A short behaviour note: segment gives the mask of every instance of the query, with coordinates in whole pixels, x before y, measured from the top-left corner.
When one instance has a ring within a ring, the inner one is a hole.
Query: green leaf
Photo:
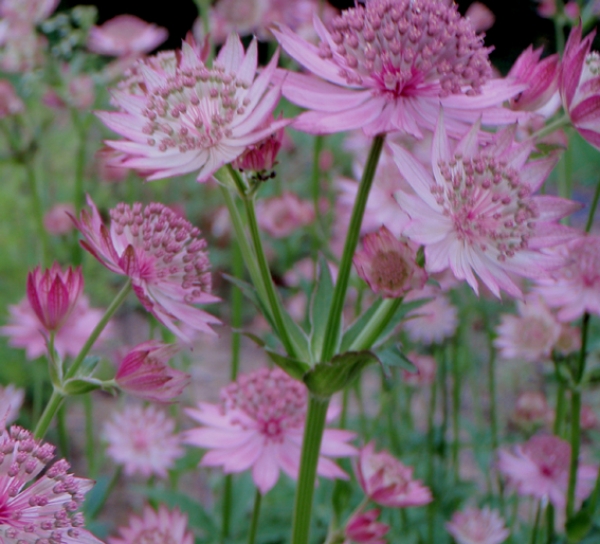
[[[325,258],[321,255],[318,263],[317,278],[311,299],[309,316],[310,320],[310,332],[311,350],[315,360],[320,360],[325,336],[326,326],[333,297],[334,287],[333,282],[328,264]]]
[[[373,352],[381,364],[386,378],[391,376],[390,367],[399,367],[413,373],[417,371],[416,367],[414,365],[401,350],[399,344],[395,344],[390,346],[379,348]]]
[[[66,381],[62,388],[66,395],[77,395],[87,393],[93,390],[101,388],[104,384],[101,380],[90,378],[74,378]]]
[[[310,341],[304,332],[300,327],[289,315],[282,307],[282,317],[287,331],[299,358],[306,361],[313,361],[313,360],[310,348]]]
[[[310,364],[282,355],[266,348],[265,352],[273,362],[293,378],[302,381],[304,376],[311,368]]]
[[[568,542],[573,544],[578,543],[588,534],[592,526],[592,517],[587,508],[583,508],[567,521],[565,526]]]
[[[261,348],[266,346],[266,342],[263,339],[251,332],[242,330],[234,329],[233,332],[238,333],[250,339],[251,340]]]
[[[84,376],[88,376],[92,374],[101,359],[100,357],[92,355],[85,357],[83,361],[79,371],[79,375]]]
[[[270,322],[270,318],[258,296],[255,288],[250,284],[240,279],[230,275],[222,273],[222,277],[227,281],[239,288],[242,293],[253,303]]]
[[[319,363],[304,375],[304,382],[312,393],[318,397],[329,398],[335,393],[345,388],[366,367],[373,363],[378,362],[377,358],[371,351],[361,351],[359,352],[348,352],[335,356],[331,361]]]
[[[406,318],[407,314],[433,300],[431,297],[407,302],[402,304],[391,319],[379,338],[378,344],[386,340],[394,331],[399,324]]]
[[[348,508],[353,489],[351,484],[347,481],[338,479],[335,481],[334,490],[332,496],[332,504],[337,520],[341,520],[345,511]]]
[[[355,338],[365,327],[382,303],[382,299],[379,299],[372,305],[351,324],[344,334],[341,343],[341,351],[347,351]]]

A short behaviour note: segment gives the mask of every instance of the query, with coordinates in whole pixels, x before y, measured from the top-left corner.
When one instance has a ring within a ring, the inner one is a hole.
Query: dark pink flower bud
[[[383,523],[376,521],[380,514],[380,509],[375,509],[362,513],[358,513],[353,515],[348,521],[344,532],[347,539],[351,542],[361,544],[385,544],[385,540],[381,538],[387,534],[389,530],[389,526]]]
[[[243,154],[238,157],[232,164],[233,167],[241,171],[254,172],[263,179],[268,179],[271,175],[272,168],[277,164],[276,159],[278,153],[281,147],[284,134],[284,128],[283,126],[264,139],[247,147]],[[265,128],[276,120],[271,117],[269,124],[265,123]]]
[[[126,392],[143,399],[159,402],[168,402],[180,395],[190,379],[189,375],[167,365],[168,360],[174,356],[180,349],[177,345],[169,345],[154,341],[147,341],[137,346],[122,360],[116,373],[115,380],[119,387]]]
[[[540,61],[543,47],[533,50],[531,44],[518,58],[507,75],[514,78],[519,82],[527,84],[528,88],[510,100],[512,109],[534,111],[539,109],[549,102],[558,89],[559,59],[557,53]]]
[[[77,302],[83,288],[83,277],[81,268],[74,269],[70,268],[64,273],[58,263],[54,263],[51,268],[42,273],[39,266],[27,275],[27,296],[30,304],[40,322],[47,331],[57,331],[67,319]]]

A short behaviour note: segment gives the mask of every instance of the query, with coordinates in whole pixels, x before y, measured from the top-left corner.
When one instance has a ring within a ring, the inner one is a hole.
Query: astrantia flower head
[[[510,534],[509,530],[505,527],[504,521],[500,515],[496,510],[492,510],[488,507],[484,507],[483,509],[469,508],[461,512],[455,512],[452,517],[451,521],[446,524],[446,529],[455,540],[457,544],[500,544],[506,540]]]
[[[556,163],[556,156],[527,162],[532,147],[531,143],[515,143],[514,127],[497,133],[494,143],[480,148],[477,137],[479,129],[477,122],[456,146],[452,146],[446,133],[444,117],[440,115],[432,147],[432,175],[414,157],[399,146],[392,145],[397,167],[418,196],[398,193],[398,200],[413,220],[405,230],[406,236],[424,246],[428,272],[441,272],[449,267],[457,279],[465,280],[478,293],[477,275],[498,298],[502,289],[512,296],[521,297],[521,291],[509,275],[514,274],[529,278],[540,277],[563,263],[560,258],[542,253],[540,249],[555,245],[573,237],[573,231],[556,221],[581,207],[577,203],[554,196],[532,196],[540,187]]]
[[[279,369],[262,369],[242,376],[221,391],[222,405],[199,403],[198,409],[190,409],[186,412],[203,426],[186,432],[183,439],[188,443],[208,450],[200,463],[204,466],[222,466],[225,473],[236,473],[251,469],[255,484],[263,495],[276,484],[280,469],[294,479],[298,478],[302,439],[307,407],[307,395],[305,386]],[[354,433],[342,430],[325,429],[317,469],[319,475],[328,478],[347,478],[346,474],[329,457],[342,457],[356,455],[356,448],[346,443],[354,438]]]
[[[405,298],[405,302],[429,298],[433,299],[410,312],[402,326],[412,341],[428,345],[441,342],[445,339],[453,336],[458,325],[457,309],[439,289],[431,285],[426,285],[421,291],[411,291]]]
[[[294,128],[314,133],[326,133],[361,128],[369,135],[399,131],[421,138],[421,128],[433,128],[441,104],[447,111],[453,134],[464,123],[471,123],[482,113],[486,122],[509,122],[515,119],[515,115],[494,107],[524,88],[499,80],[486,83],[491,74],[488,51],[483,45],[483,38],[476,35],[469,20],[461,17],[454,2],[434,0],[372,0],[365,4],[347,10],[333,20],[328,31],[317,17],[313,23],[321,41],[319,47],[313,46],[282,25],[274,33],[285,51],[301,64],[325,81],[320,81],[306,75],[287,73],[283,88],[284,95],[294,103],[312,110],[301,115],[294,124]]]
[[[122,165],[142,172],[151,180],[198,172],[197,181],[206,181],[216,170],[240,156],[248,145],[255,144],[289,122],[285,120],[278,120],[264,126],[280,98],[280,87],[268,89],[277,63],[277,54],[256,79],[257,57],[257,44],[253,40],[246,53],[237,35],[231,35],[210,68],[203,63],[201,51],[191,39],[183,43],[181,51],[160,53],[156,56],[139,60],[133,69],[133,74],[113,95],[113,104],[119,108],[120,112],[99,112],[99,116],[107,126],[127,139],[123,141],[110,141],[106,143],[129,156]]]
[[[149,506],[145,506],[141,516],[132,516],[127,527],[119,528],[120,537],[109,538],[109,544],[194,544],[194,538],[193,533],[187,529],[187,515],[183,514],[177,509],[169,511],[165,505],[160,505],[158,512]]]
[[[311,202],[301,199],[294,193],[286,191],[280,195],[264,200],[259,201],[257,205],[258,224],[263,229],[271,236],[275,238],[282,238],[290,235],[298,229],[311,223],[315,217],[314,207]]]
[[[380,514],[380,509],[373,509],[366,512],[354,514],[348,521],[344,530],[345,539],[344,544],[356,543],[359,544],[386,544],[386,540],[382,538],[389,532],[389,526],[377,520]]]
[[[532,391],[526,391],[517,398],[511,420],[520,427],[529,432],[536,428],[552,422],[554,418],[554,411],[550,407],[545,396],[542,392]]]
[[[402,507],[419,506],[427,504],[433,499],[430,490],[419,481],[413,479],[413,468],[406,466],[386,451],[376,453],[372,442],[362,448],[356,470],[357,477],[362,489],[369,498],[380,505],[391,507]]]
[[[514,453],[500,449],[498,456],[498,467],[500,471],[519,494],[549,500],[558,510],[565,507],[568,484],[571,449],[569,443],[555,436],[545,435],[536,435],[523,444],[517,445],[514,449]],[[577,476],[576,497],[580,500],[584,499],[592,492],[598,471],[596,467],[579,463]]]
[[[154,475],[165,478],[167,474],[167,470],[173,467],[175,460],[184,454],[179,438],[174,432],[175,428],[175,421],[166,416],[165,412],[154,406],[143,407],[136,405],[127,407],[119,412],[114,412],[112,418],[104,425],[104,437],[108,443],[107,454],[116,464],[124,466],[124,470],[127,475],[139,474],[146,478]]]
[[[0,480],[2,512],[0,524],[0,541],[7,544],[38,544],[44,542],[58,542],[66,544],[103,544],[83,527],[84,521],[82,513],[76,512],[83,502],[85,494],[92,488],[93,484],[91,480],[76,477],[68,472],[70,466],[63,458],[48,466],[54,455],[55,448],[51,445],[35,439],[30,432],[16,425],[0,431],[0,455],[2,462],[0,469]]]
[[[145,206],[138,202],[132,206],[122,203],[110,210],[111,220],[110,229],[104,225],[98,210],[88,195],[91,211],[83,210],[76,225],[85,238],[81,245],[111,271],[131,278],[134,290],[143,306],[183,341],[189,342],[190,338],[181,328],[177,322],[181,322],[196,330],[214,334],[209,324],[219,323],[218,319],[191,305],[216,302],[218,298],[210,294],[211,288],[210,264],[205,250],[207,242],[199,236],[200,231],[179,215],[160,203],[151,203]]]
[[[407,239],[399,240],[383,225],[377,232],[368,234],[364,237],[362,242],[363,248],[355,253],[353,261],[359,276],[366,281],[373,292],[387,298],[399,298],[412,289],[422,289],[427,279],[427,272],[416,264],[417,251]]]

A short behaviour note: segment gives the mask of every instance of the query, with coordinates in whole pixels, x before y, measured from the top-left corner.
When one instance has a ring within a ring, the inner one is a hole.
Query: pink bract
[[[419,481],[413,479],[413,468],[406,466],[386,451],[375,453],[374,445],[372,441],[361,449],[358,463],[355,472],[362,489],[371,500],[383,506],[400,508],[425,505],[432,501],[431,491]]]
[[[150,52],[166,40],[169,32],[164,28],[154,24],[148,23],[133,15],[119,15],[98,26],[94,26],[90,29],[87,44],[90,51],[103,55],[112,56],[140,55]]]
[[[482,37],[476,35],[469,20],[460,16],[454,3],[435,0],[372,0],[364,6],[349,9],[333,20],[328,30],[318,18],[314,19],[315,29],[321,40],[319,47],[310,44],[283,25],[273,32],[286,52],[320,79],[308,75],[286,72],[282,93],[291,101],[310,110],[300,115],[294,123],[294,128],[311,133],[329,133],[361,128],[368,135],[399,131],[421,138],[423,128],[433,130],[441,106],[445,109],[451,134],[460,134],[482,115],[484,123],[497,124],[514,122],[518,116],[497,106],[525,88],[508,80],[490,80],[491,69]]]
[[[253,41],[246,52],[237,35],[231,35],[217,57],[211,69],[203,63],[203,54],[191,38],[182,44],[182,50],[160,53],[156,56],[139,60],[132,70],[132,74],[113,94],[113,104],[119,108],[119,112],[99,112],[98,116],[110,128],[127,139],[107,142],[109,146],[126,154],[123,166],[140,171],[150,180],[176,176],[196,172],[198,182],[206,181],[215,171],[239,157],[249,145],[255,144],[287,124],[289,120],[268,121],[280,98],[280,86],[269,87],[277,64],[277,54],[257,78],[257,43]]]
[[[180,324],[184,323],[194,330],[215,334],[209,325],[221,323],[218,319],[191,305],[212,303],[220,300],[211,294],[210,264],[206,250],[206,241],[200,237],[200,231],[172,210],[159,203],[151,203],[145,206],[138,202],[131,206],[122,203],[110,210],[111,220],[110,229],[105,226],[96,206],[88,195],[90,211],[83,209],[79,220],[73,220],[85,238],[81,245],[112,272],[130,277],[135,292],[143,306],[184,342],[191,342],[191,337],[183,331]]]
[[[307,407],[307,393],[304,385],[292,379],[280,369],[262,369],[242,376],[221,391],[222,404],[199,403],[197,409],[188,409],[187,414],[203,426],[184,432],[184,442],[208,450],[201,462],[201,466],[221,466],[225,473],[236,473],[251,469],[254,483],[263,495],[276,484],[281,469],[294,480],[298,478],[302,440]],[[317,469],[319,475],[330,479],[337,478],[347,479],[347,475],[329,457],[344,457],[356,455],[357,450],[347,443],[356,436],[352,432],[334,429],[325,429]]]
[[[127,527],[119,527],[119,537],[109,538],[108,544],[194,544],[194,539],[193,533],[187,529],[188,517],[177,509],[169,511],[166,506],[161,504],[157,511],[146,505],[141,516],[131,516]]]
[[[497,510],[491,510],[488,506],[482,509],[472,508],[468,508],[461,512],[455,512],[452,517],[451,521],[446,524],[446,529],[455,540],[457,544],[500,544],[506,540],[511,533],[505,526],[504,521]]]
[[[294,193],[285,191],[282,195],[263,200],[260,200],[257,204],[258,225],[271,236],[275,238],[282,238],[290,235],[298,229],[313,222],[315,217],[315,213],[313,204],[307,200],[302,200]]]
[[[380,509],[374,509],[363,513],[354,514],[347,522],[344,532],[346,539],[344,544],[356,543],[359,544],[386,544],[386,540],[382,538],[389,532],[389,526],[383,523],[377,521],[380,514]]]
[[[581,207],[578,203],[553,196],[533,196],[556,164],[556,157],[527,161],[534,144],[514,142],[514,127],[499,132],[492,143],[483,148],[478,141],[478,123],[454,146],[448,138],[443,115],[440,115],[432,146],[431,170],[427,170],[414,157],[399,146],[391,145],[399,171],[411,186],[417,196],[398,192],[397,199],[412,219],[403,234],[425,247],[426,267],[429,272],[441,272],[449,267],[457,279],[464,280],[478,293],[477,275],[495,296],[499,297],[501,288],[513,297],[521,298],[521,290],[511,278],[512,274],[530,278],[540,277],[564,264],[562,258],[542,253],[541,249],[556,245],[573,237],[574,230],[559,224],[558,220]]]

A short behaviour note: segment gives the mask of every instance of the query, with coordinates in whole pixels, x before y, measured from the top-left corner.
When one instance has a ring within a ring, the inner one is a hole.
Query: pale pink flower
[[[7,80],[0,80],[0,119],[9,116],[21,113],[25,110],[25,106],[20,98],[17,94],[12,84]]]
[[[584,312],[600,315],[600,236],[592,235],[582,235],[555,249],[555,253],[561,255],[565,260],[563,267],[553,271],[546,277],[537,279],[536,291],[541,295],[549,306],[558,309],[557,318],[563,322],[569,322],[582,316]]]
[[[530,496],[550,501],[557,509],[562,510],[566,503],[566,496],[568,484],[571,448],[569,443],[555,436],[547,435],[536,435],[523,444],[516,445],[513,453],[503,449],[499,450],[498,457],[498,468],[510,485],[514,487],[520,495]],[[591,465],[579,464],[577,477],[576,496],[579,500],[585,499],[592,491],[598,472],[597,468]]]
[[[18,388],[11,384],[4,386],[0,386],[0,422],[6,425],[17,419],[24,399],[25,393],[24,389]]]
[[[429,345],[436,343],[440,343],[445,339],[454,335],[458,324],[457,309],[441,291],[430,285],[426,285],[423,290],[410,292],[405,298],[406,302],[428,298],[433,299],[409,313],[402,326],[413,342]]]
[[[27,279],[27,297],[32,308],[45,330],[55,332],[61,328],[77,304],[83,289],[83,275],[80,267],[73,269],[69,267],[67,271],[63,272],[59,264],[55,262],[50,269],[46,269],[43,273],[39,266],[29,273]]]
[[[461,512],[458,511],[454,513],[450,522],[446,523],[446,529],[455,540],[457,544],[500,544],[506,540],[510,534],[509,530],[505,526],[504,521],[497,510],[492,510],[488,507],[480,509],[470,507]]]
[[[386,451],[375,453],[374,443],[371,442],[361,449],[355,472],[360,485],[366,495],[375,502],[383,506],[400,508],[405,507],[426,505],[433,500],[430,490],[419,481],[413,479],[413,468],[406,466]]]
[[[33,309],[27,298],[17,304],[9,306],[10,320],[8,325],[0,327],[0,334],[9,337],[9,346],[26,349],[26,356],[29,360],[33,360],[47,353],[47,333]],[[68,356],[76,356],[80,351],[96,326],[104,315],[104,311],[96,308],[90,308],[89,301],[86,295],[81,295],[77,303],[66,320],[55,334],[54,343],[54,348],[61,358]],[[102,332],[97,344],[111,336],[112,332],[111,323]]]
[[[526,430],[531,430],[536,427],[551,423],[554,419],[554,412],[548,404],[546,397],[543,392],[531,391],[527,391],[520,394],[515,403],[515,407],[511,419],[514,423]]]
[[[257,64],[257,45],[255,39],[245,53],[239,37],[231,35],[217,57],[212,68],[207,67],[202,60],[202,53],[192,39],[183,43],[181,51],[164,53],[138,61],[129,79],[124,82],[121,89],[113,92],[113,102],[121,111],[97,113],[102,122],[127,140],[109,141],[107,145],[129,156],[122,165],[142,172],[151,180],[197,172],[197,181],[206,181],[216,170],[240,156],[248,146],[259,142],[289,122],[282,119],[267,123],[280,98],[280,86],[275,86],[268,90],[277,62],[277,54],[255,79]]]
[[[521,291],[511,277],[511,273],[530,278],[539,277],[562,264],[562,259],[542,253],[540,249],[558,244],[573,237],[573,230],[558,223],[559,219],[580,208],[578,203],[552,196],[531,196],[540,187],[555,165],[557,158],[553,156],[532,161],[527,160],[533,148],[532,142],[514,143],[514,127],[498,133],[494,142],[481,148],[478,139],[479,125],[477,124],[452,148],[446,132],[444,118],[441,114],[433,141],[431,162],[433,174],[401,147],[392,144],[397,167],[418,196],[400,193],[396,197],[412,219],[404,234],[416,242],[425,245],[426,268],[430,272],[441,272],[449,267],[457,279],[465,280],[478,293],[477,275],[496,297],[500,297],[500,288],[515,297],[521,297]]]
[[[144,207],[140,202],[131,206],[121,203],[110,210],[111,220],[110,229],[105,226],[96,206],[88,195],[91,212],[83,209],[79,220],[74,222],[85,238],[81,245],[112,272],[130,277],[133,288],[143,306],[184,342],[189,342],[190,338],[178,324],[185,323],[195,330],[215,335],[209,325],[221,323],[218,319],[191,305],[213,303],[220,299],[210,294],[211,288],[210,264],[206,250],[206,242],[200,235],[200,231],[179,215],[160,203],[151,203]]]
[[[35,439],[29,431],[17,426],[0,430],[0,448],[3,460],[0,471],[0,481],[2,509],[2,520],[0,524],[0,540],[7,544],[34,544],[56,542],[67,544],[103,544],[83,527],[84,523],[83,514],[77,511],[82,504],[86,493],[91,489],[94,483],[92,480],[76,477],[68,472],[70,465],[64,458],[49,465],[54,455],[54,446]]]
[[[427,281],[428,276],[425,270],[416,264],[417,250],[407,239],[398,239],[383,225],[377,232],[365,235],[362,241],[362,249],[356,252],[353,259],[358,275],[365,280],[373,292],[385,298],[396,298],[404,296],[408,291],[422,289]]]
[[[166,363],[181,349],[176,345],[169,345],[156,341],[148,341],[134,347],[120,362],[115,377],[115,381],[120,388],[127,393],[146,400],[161,402],[168,402],[180,395],[190,380],[190,375],[171,367]]]
[[[194,538],[193,533],[187,529],[188,517],[177,509],[169,511],[165,505],[161,504],[157,511],[148,505],[145,506],[141,516],[131,516],[127,527],[119,527],[119,537],[112,537],[108,539],[108,544],[194,544]]]
[[[559,89],[565,111],[567,112],[573,125],[577,130],[590,144],[600,149],[600,125],[598,112],[600,111],[600,93],[599,89],[600,75],[600,53],[590,50],[596,31],[591,32],[582,41],[582,28],[581,23],[576,27],[572,29],[565,47],[559,81]]]
[[[150,52],[164,42],[168,36],[168,32],[165,28],[146,22],[135,16],[123,14],[115,17],[98,26],[94,26],[90,29],[87,44],[89,50],[102,55],[119,57],[133,55],[140,55]]]
[[[103,436],[108,445],[106,453],[118,465],[122,465],[126,475],[131,476],[135,474],[139,474],[144,477],[156,476],[162,478],[167,477],[167,470],[173,468],[175,460],[183,456],[184,452],[178,436],[175,432],[175,421],[155,406],[151,405],[144,408],[133,404],[113,413],[111,419],[105,423]]]
[[[70,216],[75,215],[75,209],[73,205],[69,203],[60,203],[53,206],[44,216],[43,220],[44,226],[49,233],[53,235],[62,235],[71,232],[74,228],[74,226]]]
[[[188,409],[187,414],[203,426],[184,432],[184,441],[189,444],[209,450],[202,459],[201,466],[222,466],[225,473],[236,473],[251,469],[254,482],[261,493],[265,494],[276,484],[281,469],[294,480],[298,478],[302,440],[307,406],[307,390],[303,384],[293,379],[280,369],[276,368],[272,370],[262,369],[242,376],[221,391],[222,404],[199,403],[197,409]],[[355,455],[357,450],[347,443],[355,437],[354,433],[345,430],[325,429],[316,473],[322,477],[347,479],[347,475],[328,457],[345,457]],[[335,415],[331,409],[328,416]]]
[[[301,200],[298,196],[291,192],[285,192],[280,195],[266,200],[260,200],[257,205],[257,211],[258,223],[261,228],[271,236],[275,238],[282,238],[290,235],[298,229],[313,222],[315,217],[314,205],[310,201]]]
[[[480,2],[473,2],[468,8],[464,16],[470,20],[475,32],[483,32],[490,29],[495,24],[495,17],[493,12],[484,4]]]
[[[356,543],[359,544],[385,544],[386,540],[382,538],[389,532],[389,526],[377,520],[380,514],[380,509],[373,509],[366,512],[354,514],[347,522],[344,531],[345,539],[344,544]]]
[[[328,31],[317,17],[314,21],[315,29],[321,40],[319,47],[310,44],[282,24],[273,32],[287,53],[321,79],[286,71],[282,94],[291,101],[310,110],[300,115],[293,126],[299,130],[314,133],[329,133],[360,128],[368,135],[399,131],[421,138],[423,128],[433,130],[441,106],[449,119],[449,129],[453,135],[463,133],[465,127],[482,116],[484,123],[498,124],[513,122],[518,116],[497,106],[524,88],[507,80],[490,80],[491,69],[482,37],[475,34],[469,20],[460,16],[454,3],[435,0],[371,0],[368,4],[346,10],[333,20]]]
[[[539,295],[529,297],[524,301],[517,301],[518,315],[501,314],[501,321],[496,330],[498,335],[494,342],[494,346],[499,349],[502,357],[506,359],[521,359],[527,362],[536,362],[548,358],[559,339],[562,327],[555,316],[544,302]]]
[[[422,387],[431,385],[435,379],[437,363],[433,357],[416,353],[411,353],[406,356],[415,367],[417,371],[411,372],[405,369],[402,369],[402,381],[410,386]]]

